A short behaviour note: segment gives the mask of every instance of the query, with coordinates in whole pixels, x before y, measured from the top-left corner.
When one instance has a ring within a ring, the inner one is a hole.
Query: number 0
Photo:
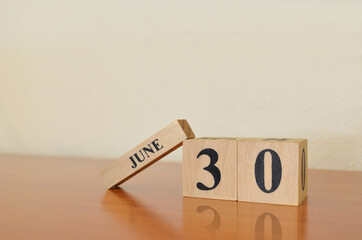
[[[270,149],[265,149],[258,154],[255,164],[255,176],[256,182],[258,186],[263,192],[268,193],[274,192],[279,186],[280,182],[281,182],[282,172],[282,168],[280,159],[277,153],[274,151]],[[270,153],[272,157],[272,185],[270,190],[265,189],[264,168],[264,157],[266,152]]]
[[[302,189],[304,192],[305,187],[306,173],[306,169],[305,154],[305,150],[303,149],[302,153],[301,168],[301,177]]]

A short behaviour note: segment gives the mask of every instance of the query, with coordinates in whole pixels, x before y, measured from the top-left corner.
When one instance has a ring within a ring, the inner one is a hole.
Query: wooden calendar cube
[[[264,139],[243,139],[238,139],[238,200],[241,201],[279,204],[290,205],[299,205],[307,194],[307,171],[308,167],[307,160],[307,139],[274,139],[270,138]]]
[[[197,138],[183,141],[183,196],[206,198],[220,199],[237,200],[237,143],[236,139],[226,138]]]

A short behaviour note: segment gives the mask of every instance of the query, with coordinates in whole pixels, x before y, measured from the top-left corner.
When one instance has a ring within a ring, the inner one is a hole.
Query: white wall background
[[[73,156],[118,157],[165,125],[177,118],[187,118],[197,136],[276,137],[304,137],[309,139],[309,155],[310,167],[317,168],[362,170],[362,2],[350,0],[289,1],[285,0],[208,1],[103,1],[99,0],[43,1],[39,0],[27,1],[0,0],[0,152]],[[182,151],[178,150],[167,158],[181,161]]]

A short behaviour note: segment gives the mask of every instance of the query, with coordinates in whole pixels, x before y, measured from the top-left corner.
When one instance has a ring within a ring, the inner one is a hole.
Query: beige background
[[[223,1],[98,1],[94,0],[50,1],[28,1],[0,0],[0,152],[113,158],[119,156],[176,118],[187,118],[198,136],[277,137],[297,137],[309,139],[309,167],[314,168],[345,169],[362,170],[362,2],[333,0],[301,1],[271,0]],[[182,150],[178,150],[166,158],[181,161]]]

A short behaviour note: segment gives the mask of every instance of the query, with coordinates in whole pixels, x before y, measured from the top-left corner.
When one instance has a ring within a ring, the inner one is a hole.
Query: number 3
[[[221,178],[221,175],[220,170],[214,165],[217,163],[218,159],[218,155],[216,151],[210,148],[206,148],[201,151],[200,152],[197,157],[197,159],[201,156],[203,155],[207,155],[210,159],[210,163],[207,167],[203,168],[205,170],[209,172],[210,172],[214,179],[214,185],[211,187],[210,188],[204,185],[203,183],[199,182],[196,185],[198,189],[203,190],[211,190],[217,187],[220,182]]]

